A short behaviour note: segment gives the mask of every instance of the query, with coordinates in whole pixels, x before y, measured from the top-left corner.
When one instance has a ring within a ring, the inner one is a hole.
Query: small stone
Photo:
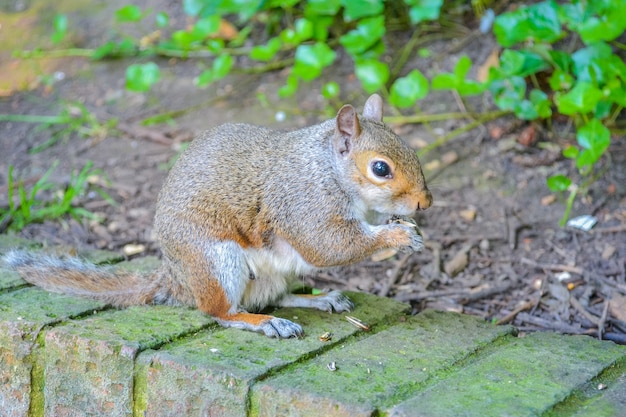
[[[130,256],[135,255],[141,253],[145,251],[145,245],[141,244],[128,244],[123,247],[123,252],[126,256]]]

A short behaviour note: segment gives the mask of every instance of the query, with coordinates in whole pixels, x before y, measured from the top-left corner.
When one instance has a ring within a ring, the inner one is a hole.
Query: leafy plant
[[[117,119],[110,119],[107,121],[100,121],[95,114],[91,112],[80,102],[68,102],[63,104],[62,109],[58,115],[54,116],[30,115],[4,114],[0,114],[0,122],[18,122],[39,123],[37,130],[45,130],[50,132],[50,138],[43,143],[36,146],[30,150],[30,153],[36,153],[48,148],[72,134],[76,134],[80,137],[98,140],[104,138],[117,124]]]
[[[609,45],[626,30],[626,1],[577,2],[558,4],[554,1],[545,1],[500,15],[495,19],[494,32],[499,43],[505,47],[520,46],[517,50],[507,49],[502,53],[500,69],[492,69],[489,83],[496,103],[500,108],[512,110],[520,118],[529,120],[549,118],[552,114],[552,109],[571,118],[576,128],[576,144],[565,148],[562,155],[573,160],[584,181],[577,184],[570,178],[561,174],[547,178],[547,185],[554,192],[570,191],[565,214],[561,222],[562,226],[567,219],[576,195],[585,191],[590,182],[583,179],[592,177],[594,168],[611,143],[610,127],[626,104],[626,65],[623,60],[614,50],[619,44]],[[571,51],[561,51],[556,43],[566,37],[573,38],[581,48]],[[537,80],[539,74],[547,74],[548,86],[540,86]],[[526,78],[530,78],[534,87],[527,96]],[[540,89],[550,90],[549,95]]]
[[[88,189],[93,190],[110,203],[115,204],[107,193],[90,182],[90,177],[103,175],[100,169],[93,169],[93,163],[89,162],[78,172],[73,172],[67,185],[63,187],[49,181],[49,177],[58,164],[57,160],[47,172],[34,183],[31,189],[27,189],[23,181],[15,180],[13,176],[13,166],[9,165],[8,176],[8,207],[0,207],[0,229],[17,231],[29,224],[50,220],[60,219],[67,215],[79,220],[83,218],[99,220],[95,214],[81,207],[76,206],[76,200],[83,196]],[[43,192],[48,194],[52,197],[46,200],[42,199]]]

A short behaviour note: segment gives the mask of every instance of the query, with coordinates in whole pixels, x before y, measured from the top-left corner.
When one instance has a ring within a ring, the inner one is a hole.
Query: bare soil
[[[302,279],[312,287],[365,291],[412,303],[415,312],[430,308],[468,313],[499,323],[512,323],[523,331],[550,330],[567,333],[582,333],[626,344],[626,142],[616,137],[603,163],[605,172],[591,187],[587,196],[575,202],[572,217],[585,214],[596,216],[598,224],[589,232],[557,226],[565,208],[562,200],[552,201],[544,179],[555,173],[577,174],[571,162],[560,158],[559,146],[574,140],[570,127],[555,120],[555,135],[541,125],[525,124],[508,117],[474,129],[421,158],[436,203],[416,217],[428,243],[424,252],[323,271]],[[80,138],[75,132],[41,153],[28,152],[54,135],[54,127],[41,130],[37,124],[0,122],[0,206],[7,206],[7,171],[13,164],[16,176],[31,184],[43,175],[55,159],[61,161],[52,178],[66,184],[72,171],[91,161],[106,174],[97,181],[118,204],[110,205],[94,192],[86,195],[77,203],[101,216],[103,222],[67,220],[30,225],[17,234],[52,244],[108,249],[127,253],[131,257],[159,254],[152,230],[155,201],[168,168],[183,144],[197,133],[226,121],[248,122],[283,129],[299,128],[331,117],[343,102],[361,108],[366,98],[351,71],[349,59],[342,56],[331,77],[342,85],[342,103],[326,103],[319,94],[320,82],[302,86],[296,97],[281,100],[276,93],[286,77],[284,73],[268,73],[258,76],[234,75],[207,89],[198,89],[192,81],[199,72],[197,61],[158,60],[164,77],[154,90],[143,95],[124,90],[124,72],[129,61],[92,62],[78,58],[56,61],[55,68],[66,76],[52,85],[13,93],[0,99],[0,114],[57,115],[65,102],[81,102],[101,120],[118,119],[118,126],[101,137]],[[463,53],[482,64],[493,50],[493,40],[468,28],[468,41],[440,40],[427,45],[433,52],[433,59],[413,59],[406,68],[418,67],[429,76],[441,70],[450,70]],[[421,125],[395,124],[394,129],[417,149],[445,134],[470,122],[467,118]],[[452,93],[433,93],[419,105],[423,113],[485,111],[493,107],[480,99],[461,102]],[[93,46],[103,28],[94,23],[102,11],[89,15],[76,12],[80,30],[77,42]],[[182,110],[171,122],[148,127],[140,124],[146,117],[172,110]]]

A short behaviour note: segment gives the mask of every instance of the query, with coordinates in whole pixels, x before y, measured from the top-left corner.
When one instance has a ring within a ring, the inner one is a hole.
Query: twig
[[[392,286],[396,283],[400,276],[400,272],[401,270],[409,259],[412,253],[407,253],[398,260],[395,266],[391,272],[387,281],[383,285],[378,295],[385,298],[388,294]]]
[[[598,324],[598,337],[601,341],[602,340],[605,328],[606,318],[607,320],[610,302],[610,298],[605,300],[603,311]]]
[[[564,271],[577,274],[579,275],[583,275],[583,268],[559,264],[542,264],[526,258],[521,258],[520,261],[521,263],[532,266],[537,268],[549,270]]]
[[[582,315],[588,320],[596,326],[599,327],[600,319],[597,317],[588,312],[580,303],[575,297],[571,296],[570,295],[569,300],[571,305]]]
[[[586,334],[588,331],[588,329],[579,328],[563,323],[556,322],[544,319],[539,317],[533,316],[527,313],[522,312],[516,317],[522,322],[527,323],[547,329],[562,332],[560,333],[577,334]]]
[[[626,224],[621,224],[623,225],[620,225],[609,227],[602,228],[592,229],[591,232],[596,233],[617,233],[626,231]]]
[[[497,319],[496,325],[500,325],[509,323],[511,321],[521,312],[528,309],[533,308],[536,303],[536,301],[532,300],[534,301],[527,301],[522,304],[516,308],[511,312],[498,320]]]

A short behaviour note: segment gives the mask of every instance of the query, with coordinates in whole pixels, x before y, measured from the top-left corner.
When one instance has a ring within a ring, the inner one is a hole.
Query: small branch
[[[532,266],[538,268],[547,270],[566,271],[572,273],[578,274],[579,275],[583,275],[583,269],[579,267],[570,266],[561,264],[541,264],[529,259],[525,258],[521,258],[520,262],[524,264]]]
[[[496,325],[501,325],[506,324],[510,322],[515,319],[515,317],[521,312],[533,308],[537,301],[526,301],[511,312],[503,317],[497,320]]]
[[[600,318],[597,317],[588,312],[580,303],[575,297],[571,296],[570,295],[569,300],[571,305],[583,316],[592,323],[599,328]]]

